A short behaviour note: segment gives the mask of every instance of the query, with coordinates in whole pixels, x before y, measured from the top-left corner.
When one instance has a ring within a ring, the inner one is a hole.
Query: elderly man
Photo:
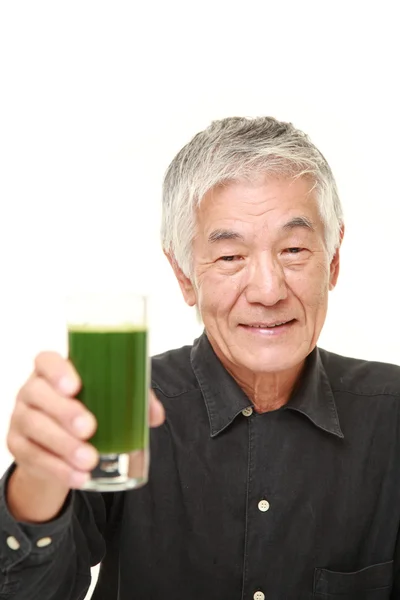
[[[270,118],[230,118],[215,122],[196,136],[176,155],[165,176],[163,203],[162,244],[188,304],[198,308],[205,326],[204,334],[192,345],[154,357],[152,364],[152,424],[163,424],[152,431],[150,484],[132,493],[86,493],[78,489],[97,459],[91,445],[87,442],[96,427],[92,416],[74,398],[80,383],[70,364],[55,354],[39,355],[35,372],[18,396],[7,441],[16,461],[1,480],[1,596],[8,599],[82,600],[90,584],[90,566],[102,562],[94,600],[220,600],[379,599],[400,598],[399,550],[400,492],[400,367],[339,356],[316,347],[327,312],[328,293],[337,284],[343,218],[334,178],[326,161],[307,136],[289,124]],[[79,414],[87,419],[87,428],[75,432],[71,422]],[[86,462],[78,462],[73,451],[80,446],[88,451]],[[64,445],[57,441],[62,428]]]

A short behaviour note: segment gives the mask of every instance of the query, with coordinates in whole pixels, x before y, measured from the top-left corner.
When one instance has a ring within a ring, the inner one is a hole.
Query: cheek
[[[202,312],[214,315],[227,314],[235,304],[240,294],[241,288],[239,278],[234,276],[229,277],[210,271],[202,274],[198,281],[197,289],[198,295],[198,301],[199,307]]]
[[[313,269],[311,273],[304,273],[297,277],[292,279],[289,285],[294,293],[301,302],[305,309],[313,309],[311,310],[325,309],[327,305],[329,286],[329,271],[325,265],[320,265]]]

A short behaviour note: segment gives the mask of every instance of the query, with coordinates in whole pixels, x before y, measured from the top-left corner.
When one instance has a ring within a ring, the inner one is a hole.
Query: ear
[[[329,290],[332,291],[335,287],[338,279],[340,267],[340,248],[343,240],[344,234],[344,225],[342,225],[340,233],[340,240],[339,245],[331,262],[330,267],[330,273]]]
[[[177,263],[174,256],[166,252],[164,252],[172,268],[177,279],[183,295],[185,302],[190,306],[196,305],[196,296],[194,287],[190,279],[184,274],[182,270]]]

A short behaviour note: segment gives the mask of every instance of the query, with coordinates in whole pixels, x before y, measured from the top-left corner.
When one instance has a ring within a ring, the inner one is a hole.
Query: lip
[[[284,334],[288,332],[296,323],[296,319],[291,319],[293,320],[288,321],[282,325],[277,326],[268,328],[266,322],[261,322],[250,324],[240,324],[239,327],[245,331],[253,335],[259,335],[272,337],[276,337]]]

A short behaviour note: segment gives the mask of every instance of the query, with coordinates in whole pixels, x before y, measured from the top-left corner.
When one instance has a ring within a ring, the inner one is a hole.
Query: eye
[[[223,256],[218,259],[225,262],[232,262],[236,259],[237,259],[241,258],[237,255],[232,255],[228,256]]]
[[[298,254],[304,250],[306,249],[299,247],[293,247],[291,248],[287,248],[286,251],[287,253],[292,254]]]

